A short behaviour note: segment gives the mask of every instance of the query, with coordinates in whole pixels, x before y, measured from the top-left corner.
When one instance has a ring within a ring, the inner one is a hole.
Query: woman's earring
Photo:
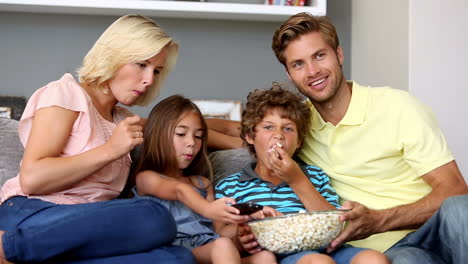
[[[103,89],[103,93],[107,95],[109,95],[109,93],[110,93],[108,89]]]

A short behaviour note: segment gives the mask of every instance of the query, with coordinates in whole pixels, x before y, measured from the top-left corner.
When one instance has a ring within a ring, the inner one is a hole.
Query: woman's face
[[[144,94],[151,86],[153,84],[166,63],[169,50],[166,46],[161,52],[146,60],[125,64],[118,69],[114,77],[108,81],[108,86],[112,94],[117,101],[125,105],[132,105],[138,97]]]
[[[191,163],[200,150],[202,145],[203,135],[203,129],[199,114],[195,113],[190,110],[183,115],[182,119],[178,122],[174,132],[173,138],[173,142],[174,150],[176,154],[176,158],[180,169],[184,169],[188,167]]]

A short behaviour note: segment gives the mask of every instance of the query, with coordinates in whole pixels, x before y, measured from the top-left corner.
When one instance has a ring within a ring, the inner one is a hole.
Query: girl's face
[[[173,143],[174,149],[178,163],[180,169],[184,169],[188,167],[194,158],[200,150],[202,145],[203,136],[203,132],[201,120],[199,114],[190,111],[183,114],[175,129],[173,137]]]
[[[117,101],[125,105],[132,105],[138,97],[144,94],[149,89],[156,79],[166,63],[169,50],[166,46],[161,52],[146,60],[125,64],[117,70],[114,77],[108,81],[108,86],[112,94]]]

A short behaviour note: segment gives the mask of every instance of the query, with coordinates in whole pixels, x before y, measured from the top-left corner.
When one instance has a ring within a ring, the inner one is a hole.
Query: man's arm
[[[348,227],[331,244],[330,249],[334,249],[346,241],[363,239],[373,234],[394,230],[400,230],[418,228],[428,220],[440,206],[445,199],[452,196],[468,194],[468,188],[466,183],[459,170],[455,161],[450,162],[431,171],[421,177],[432,187],[432,191],[425,197],[413,203],[383,210],[372,210],[356,202],[345,202],[342,208],[353,209],[349,212],[342,215],[342,220],[348,220]]]
[[[207,118],[206,121],[209,129],[208,136],[208,147],[215,149],[227,149],[242,148],[242,141],[240,137],[240,122],[231,120],[218,119],[212,118]]]

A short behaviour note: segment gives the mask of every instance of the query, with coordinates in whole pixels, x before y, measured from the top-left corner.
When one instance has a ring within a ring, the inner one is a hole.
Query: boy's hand
[[[245,222],[249,220],[249,216],[245,215],[239,215],[239,210],[231,206],[230,204],[235,204],[235,199],[227,197],[222,197],[224,198],[217,199],[208,203],[210,204],[205,208],[203,215],[208,218],[218,222],[225,223],[230,223],[234,224],[241,223]]]
[[[262,210],[250,215],[250,217],[256,220],[263,219],[267,217],[279,216],[283,215],[282,213],[270,207],[266,206],[264,206]]]
[[[248,225],[249,224],[243,223],[237,225],[237,238],[239,242],[239,243],[244,250],[250,254],[253,254],[262,250],[255,238],[255,237],[252,232]]]
[[[275,145],[271,152],[269,152],[269,156],[270,168],[277,177],[283,181],[289,184],[293,181],[297,179],[298,175],[303,177],[304,175],[298,164],[295,162],[283,148],[276,146]]]

